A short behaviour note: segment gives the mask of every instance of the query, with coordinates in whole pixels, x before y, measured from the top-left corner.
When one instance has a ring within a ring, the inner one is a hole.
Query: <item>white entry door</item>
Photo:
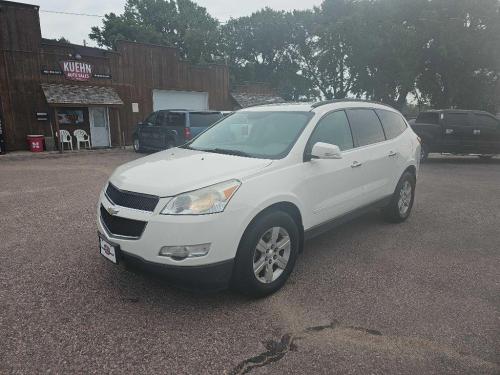
[[[108,114],[108,107],[89,107],[89,114],[91,143],[93,148],[98,147],[109,147],[110,145],[109,119]]]

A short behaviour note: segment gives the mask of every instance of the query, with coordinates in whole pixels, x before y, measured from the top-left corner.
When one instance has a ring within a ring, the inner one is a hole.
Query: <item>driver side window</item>
[[[150,126],[154,126],[156,122],[157,112],[152,112],[154,113],[150,114],[144,122],[146,125]]]
[[[351,149],[354,147],[353,138],[347,117],[344,111],[337,111],[327,115],[319,121],[309,141],[308,148],[308,152],[310,152],[315,143],[320,142],[336,145],[343,151]]]

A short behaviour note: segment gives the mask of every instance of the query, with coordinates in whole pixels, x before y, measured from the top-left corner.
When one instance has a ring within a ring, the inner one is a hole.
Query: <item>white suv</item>
[[[98,208],[98,223],[101,254],[115,263],[123,260],[143,265],[197,286],[232,286],[243,292],[259,296],[275,292],[285,283],[291,272],[305,240],[374,207],[382,208],[385,217],[392,222],[402,222],[409,217],[413,204],[420,152],[420,141],[400,113],[386,105],[362,101],[345,100],[312,104],[268,105],[241,110],[223,119],[185,145],[156,153],[118,167],[101,193]]]

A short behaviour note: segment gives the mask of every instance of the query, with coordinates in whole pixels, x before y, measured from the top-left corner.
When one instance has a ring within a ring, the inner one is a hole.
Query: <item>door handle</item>
[[[393,157],[397,155],[397,153],[393,151],[390,151],[389,153],[389,157]]]
[[[361,167],[362,165],[363,164],[356,161],[354,161],[351,165],[352,169],[353,168]]]
[[[477,129],[475,129],[474,131],[473,129],[473,134],[476,135],[480,135],[481,131]]]

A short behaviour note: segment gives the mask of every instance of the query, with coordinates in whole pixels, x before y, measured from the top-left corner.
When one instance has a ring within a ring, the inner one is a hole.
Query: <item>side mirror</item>
[[[312,159],[342,159],[342,153],[340,149],[337,145],[328,144],[328,143],[319,142],[315,143],[312,149],[311,156]]]

